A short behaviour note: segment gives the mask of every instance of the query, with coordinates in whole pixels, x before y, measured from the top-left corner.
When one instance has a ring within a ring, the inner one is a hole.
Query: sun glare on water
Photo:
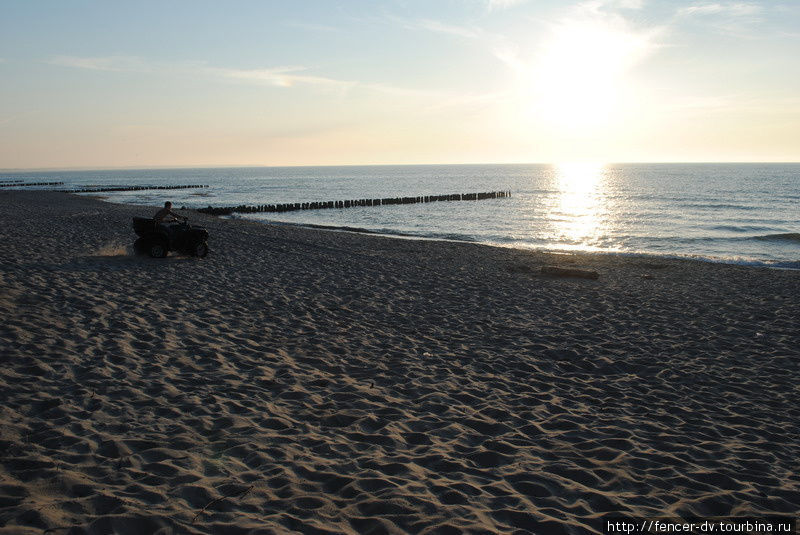
[[[602,235],[604,222],[608,208],[605,204],[603,192],[605,168],[604,164],[588,163],[562,163],[554,166],[554,187],[556,195],[551,206],[549,219],[553,222],[556,241],[562,242],[565,248],[588,249],[595,249],[597,239]]]

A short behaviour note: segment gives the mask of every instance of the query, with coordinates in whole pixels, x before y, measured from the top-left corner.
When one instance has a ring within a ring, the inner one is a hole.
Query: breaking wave
[[[751,239],[766,241],[772,241],[795,242],[800,243],[800,233],[781,233],[779,234],[772,234],[760,236],[756,236]]]

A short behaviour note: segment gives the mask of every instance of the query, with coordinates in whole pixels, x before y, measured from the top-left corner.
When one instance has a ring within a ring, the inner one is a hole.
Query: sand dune
[[[131,256],[131,217],[151,210],[59,194],[2,191],[0,195],[0,349],[0,533],[314,533],[600,533],[602,516],[614,513],[643,516],[796,514],[800,507],[800,330],[800,272],[653,258],[544,254],[466,244],[407,240],[190,216],[209,229],[211,253],[205,260],[172,255],[162,260]],[[545,276],[539,272],[545,264],[598,271],[598,281]]]

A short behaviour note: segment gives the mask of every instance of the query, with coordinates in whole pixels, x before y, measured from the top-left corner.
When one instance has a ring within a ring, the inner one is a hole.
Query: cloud
[[[484,37],[485,33],[481,30],[477,28],[468,27],[444,24],[438,21],[428,19],[424,19],[417,22],[405,24],[408,26],[414,28],[422,29],[438,33],[462,37],[472,39],[476,39]]]
[[[701,3],[679,9],[678,14],[684,16],[726,15],[736,17],[751,16],[755,15],[761,11],[761,6],[750,3],[740,3]]]
[[[580,42],[591,42],[593,37],[614,44],[614,48],[626,49],[626,55],[634,64],[662,46],[657,39],[667,30],[665,25],[643,25],[634,23],[631,18],[619,13],[619,9],[643,9],[644,2],[637,0],[593,0],[580,3],[565,13],[564,17],[549,24],[552,35],[562,40],[566,35]]]
[[[340,28],[328,25],[313,23],[300,22],[292,21],[288,21],[283,24],[288,27],[291,27],[309,31],[317,32],[338,33],[344,31]]]
[[[590,0],[579,3],[576,7],[580,10],[594,11],[597,12],[604,10],[616,10],[620,9],[635,10],[643,9],[645,3],[644,0]]]
[[[628,9],[637,10],[643,9],[644,5],[644,0],[619,0],[617,3],[620,8]]]
[[[278,87],[292,87],[300,85],[311,85],[337,89],[345,89],[355,86],[355,82],[305,74],[308,68],[301,66],[284,66],[256,69],[239,69],[212,67],[203,62],[190,62],[171,64],[155,62],[148,62],[138,57],[120,56],[96,57],[56,56],[47,62],[51,64],[80,69],[115,72],[172,72],[204,75],[257,82]]]
[[[753,32],[753,26],[764,21],[761,16],[762,6],[753,3],[739,2],[703,2],[679,9],[676,13],[676,19],[693,20],[705,25],[717,32],[741,38],[757,38],[761,32]]]
[[[574,13],[597,14],[607,14],[616,12],[622,10],[639,10],[643,9],[645,4],[644,0],[586,0],[570,6],[567,10]]]
[[[405,27],[416,30],[420,29],[446,35],[458,37],[478,42],[484,45],[487,50],[499,60],[513,70],[517,70],[521,67],[520,52],[518,46],[510,42],[505,36],[488,32],[478,27],[452,25],[429,19],[425,19],[411,22],[401,21]]]
[[[500,10],[507,9],[515,6],[525,2],[527,0],[486,0],[486,6],[489,11]]]
[[[127,56],[88,57],[67,56],[66,55],[52,57],[47,63],[66,67],[102,71],[114,71],[118,72],[131,71],[143,71],[150,70],[149,66],[139,58],[135,57]]]
[[[618,12],[624,10],[632,11],[637,10],[642,10],[645,5],[645,0],[586,0],[570,7],[568,10],[572,12],[573,16],[577,15],[610,16],[621,16]]]
[[[288,88],[303,85],[316,86],[328,89],[341,90],[347,90],[357,86],[358,82],[342,80],[305,74],[306,68],[301,66],[289,66],[260,69],[239,69],[208,67],[202,67],[198,70],[204,74],[225,78],[257,82],[272,86]]]
[[[584,28],[596,33],[600,32],[614,36],[619,41],[624,41],[624,46],[631,49],[630,57],[633,64],[659,47],[656,40],[665,28],[658,26],[642,29],[634,27],[627,18],[617,11],[622,10],[636,10],[644,8],[645,0],[585,0],[565,8],[562,17],[554,20],[537,20],[548,28],[551,36]],[[408,28],[424,30],[471,40],[476,42],[503,64],[518,75],[530,72],[535,61],[529,40],[523,39],[515,39],[505,35],[490,32],[479,27],[452,25],[428,19],[414,21],[396,20]]]
[[[202,76],[253,83],[280,88],[292,88],[304,86],[326,91],[337,91],[343,93],[356,89],[362,89],[397,96],[416,97],[441,95],[437,92],[411,89],[376,83],[339,79],[311,74],[306,66],[284,66],[251,69],[216,67],[203,62],[184,62],[180,63],[150,62],[138,57],[119,56],[97,57],[57,56],[46,62],[50,64],[79,69],[112,72],[138,72]]]

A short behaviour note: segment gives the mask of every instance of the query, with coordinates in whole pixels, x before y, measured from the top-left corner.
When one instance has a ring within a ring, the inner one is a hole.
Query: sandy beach
[[[174,255],[159,260],[131,255],[133,216],[152,216],[153,210],[56,193],[1,191],[0,200],[0,533],[5,534],[483,533],[601,534],[603,516],[795,516],[800,508],[800,272],[649,257],[539,253],[462,243],[410,240],[223,219],[187,212],[191,221],[209,229],[211,254],[203,259]],[[598,280],[545,276],[543,265],[597,271]]]

